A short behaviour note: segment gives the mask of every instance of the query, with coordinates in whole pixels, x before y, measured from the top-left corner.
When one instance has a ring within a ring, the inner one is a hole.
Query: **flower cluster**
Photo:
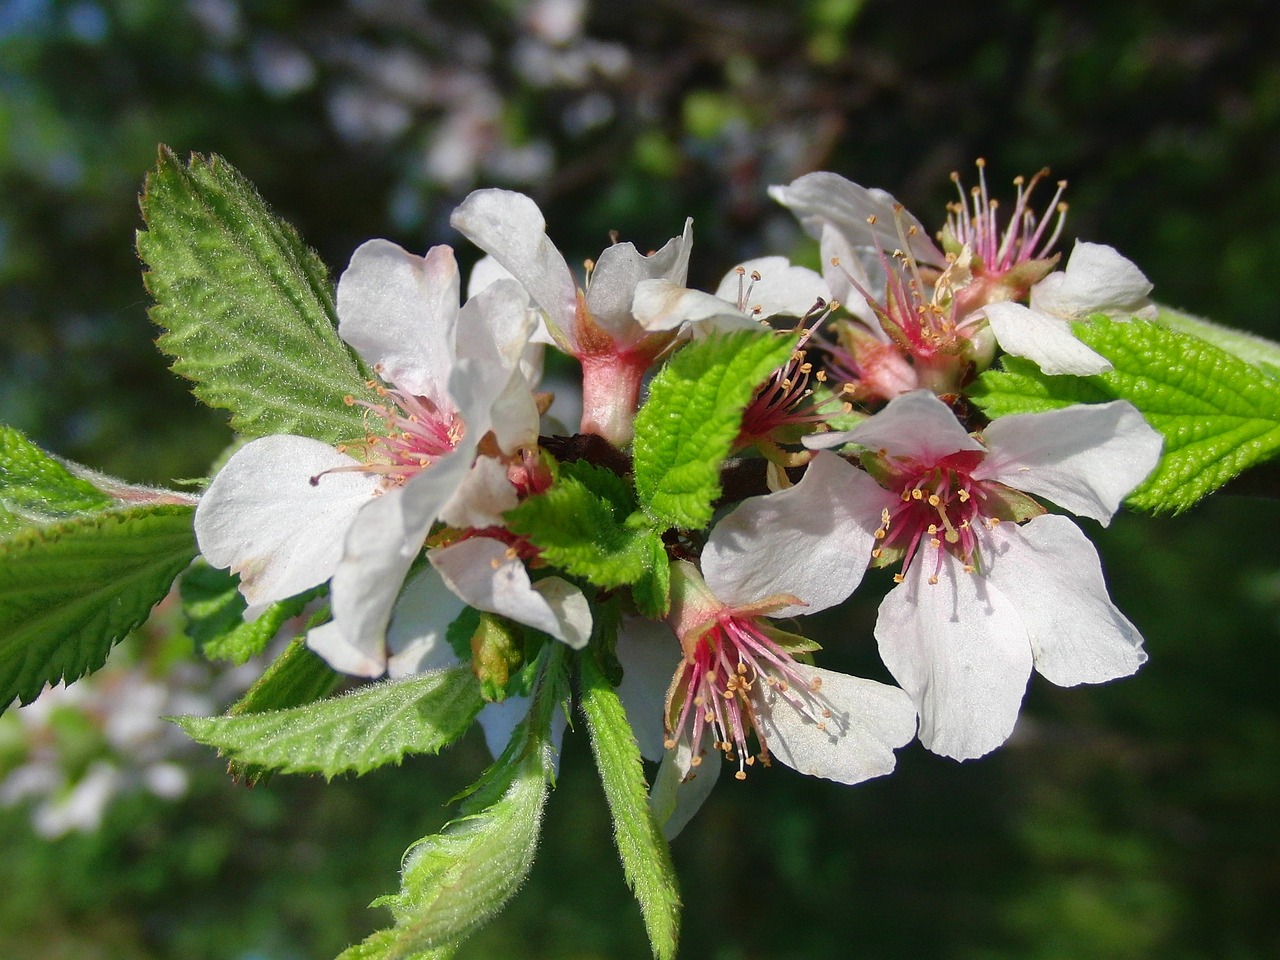
[[[1150,283],[1111,247],[1078,242],[1062,263],[1063,183],[1042,203],[1044,172],[1019,181],[1008,213],[992,198],[980,163],[979,184],[947,209],[935,237],[887,193],[820,172],[771,191],[821,246],[821,273],[773,255],[734,266],[714,292],[688,288],[692,221],[654,253],[617,241],[576,272],[552,241],[534,200],[502,189],[474,191],[454,212],[451,224],[486,255],[471,272],[465,300],[453,250],[438,245],[421,257],[381,239],[360,246],[337,285],[338,333],[371,367],[377,402],[359,401],[367,432],[336,448],[306,437],[267,436],[233,454],[200,500],[195,526],[205,558],[238,574],[250,615],[328,581],[333,618],[309,633],[307,643],[339,672],[398,677],[469,662],[493,703],[479,716],[496,755],[526,707],[519,673],[542,643],[563,643],[621,668],[617,689],[643,755],[660,763],[652,801],[670,835],[696,811],[724,761],[738,778],[774,762],[847,784],[890,773],[898,750],[916,737],[926,749],[961,760],[986,754],[1010,737],[1032,669],[1059,686],[1101,682],[1132,674],[1145,659],[1140,633],[1110,601],[1097,554],[1078,525],[1049,506],[1105,524],[1160,460],[1162,438],[1123,400],[986,420],[966,398],[973,381],[1002,354],[1025,358],[1046,373],[1086,376],[1109,370],[1109,361],[1077,338],[1073,323],[1148,315]],[[893,685],[818,666],[823,654],[791,621],[843,603],[871,567],[890,567],[895,584],[881,604],[873,636]],[[569,438],[545,416],[551,398],[538,388],[546,345],[576,359],[582,370],[582,420]],[[751,368],[744,344],[777,352],[771,368]],[[696,400],[709,377],[723,375],[726,389]],[[740,402],[725,399],[749,368]]]

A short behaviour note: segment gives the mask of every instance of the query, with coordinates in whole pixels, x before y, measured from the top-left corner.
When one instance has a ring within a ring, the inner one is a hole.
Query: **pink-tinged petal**
[[[518,498],[514,487],[509,479],[506,466],[493,458],[483,456],[478,458],[440,513],[440,520],[450,526],[462,529],[502,526],[505,522],[502,514],[518,505]]]
[[[346,644],[372,661],[386,662],[385,640],[388,622],[405,578],[440,510],[452,495],[470,465],[473,448],[464,444],[459,450],[440,459],[400,487],[394,487],[368,502],[352,523],[344,542],[342,558],[334,571],[331,592],[334,621]]]
[[[1123,499],[1151,473],[1159,459],[1164,439],[1147,424],[1137,409],[1124,400],[1105,404],[1078,405],[1041,413],[1012,415],[994,420],[983,432],[991,452],[973,473],[975,479],[990,479],[1045,498],[1074,513],[1108,524]]]
[[[823,717],[821,729],[814,720],[797,709],[773,687],[766,687],[757,701],[757,715],[772,757],[800,772],[850,785],[890,773],[897,762],[893,750],[906,745],[916,734],[916,710],[909,695],[897,687],[814,667],[797,665],[796,671],[811,682],[818,681],[821,687],[811,693],[792,688],[792,693],[830,711],[830,717]]]
[[[665,753],[655,776],[650,795],[650,806],[665,838],[670,841],[678,835],[706,801],[720,774],[721,763],[718,751],[710,747],[710,737],[706,736],[699,746],[698,755],[705,755],[705,760],[694,767],[695,752],[683,738],[675,747]]]
[[[361,508],[373,498],[379,479],[364,473],[348,470],[359,463],[318,440],[284,435],[257,438],[235,453],[203,494],[195,514],[195,531],[202,554],[214,567],[229,567],[241,577],[240,590],[250,605],[250,618],[271,603],[294,595],[329,580],[341,558],[343,539]]]
[[[929,238],[929,231],[886,191],[876,188],[865,188],[833,173],[817,172],[802,176],[787,186],[769,187],[770,196],[791,210],[811,236],[821,240],[824,225],[830,225],[842,233],[850,247],[892,250],[902,246],[902,239],[905,235],[908,248],[919,262],[939,266],[945,265],[945,257]],[[901,229],[895,224],[895,216],[901,225]],[[874,224],[867,222],[874,217]]]
[[[823,447],[846,442],[858,444],[875,453],[913,459],[925,466],[958,451],[980,451],[985,448],[969,435],[950,408],[929,390],[916,390],[894,397],[883,409],[851,431],[840,431],[819,435],[818,439]]]
[[[530,704],[528,696],[512,695],[501,701],[487,704],[481,711],[477,719],[481,727],[487,747],[494,758],[499,757],[506,748],[517,728],[527,717]],[[550,737],[555,754],[555,770],[559,769],[559,756],[567,720],[562,710],[555,710],[552,716]]]
[[[381,642],[352,643],[335,620],[309,630],[306,636],[306,645],[338,672],[353,676],[372,678],[381,676],[387,668],[386,652]]]
[[[386,240],[371,240],[359,246],[339,281],[336,299],[340,336],[377,369],[384,380],[407,392],[427,398],[446,409],[450,408],[444,386],[453,360],[453,338],[458,315],[460,280],[453,252],[448,246],[435,246],[421,258]]]
[[[444,669],[458,665],[458,656],[446,640],[446,629],[466,607],[447,587],[433,568],[425,567],[409,579],[394,607],[386,638],[388,676],[393,679],[434,670]]]
[[[918,557],[907,570],[904,581],[891,591],[881,604],[875,631],[882,660],[903,689],[912,697],[920,716],[919,740],[931,752],[961,760],[979,757],[1002,745],[1014,727],[1032,667],[1032,653],[1025,626],[1011,600],[977,574],[964,572],[959,562],[944,554],[936,585],[927,582],[934,569],[933,555]]]
[[[1151,314],[1149,298],[1153,285],[1136,265],[1109,246],[1078,241],[1063,272],[1050,274],[1033,287],[1031,294],[1031,308],[1066,318],[1082,318],[1098,312],[1124,317]]]
[[[455,209],[451,217],[451,225],[478,247],[493,256],[495,260],[523,285],[534,302],[547,313],[554,325],[566,332],[572,331],[577,311],[577,286],[564,258],[546,235],[546,223],[535,202],[523,194],[504,190],[486,189],[473,192]]]
[[[650,760],[660,760],[664,752],[665,700],[668,689],[682,656],[679,642],[667,623],[628,617],[620,625],[615,652],[623,670],[623,677],[617,691],[637,741],[642,756]]]
[[[532,584],[522,561],[509,555],[505,544],[495,539],[484,537],[474,537],[428,553],[429,559],[451,590],[468,604],[480,610],[500,615],[543,631],[575,649],[583,648],[589,639],[591,623],[589,605],[578,589],[558,578],[550,578],[538,584]]]
[[[832,301],[832,292],[824,278],[808,268],[792,265],[787,258],[780,256],[769,256],[746,261],[725,275],[716,292],[716,297],[740,306],[747,314],[756,319],[764,319],[778,314],[794,317],[803,317],[820,302]]]
[[[1147,659],[1138,630],[1110,601],[1096,549],[1068,518],[1046,514],[1022,526],[1002,525],[993,532],[1004,544],[990,560],[987,579],[1014,603],[1028,632],[1036,670],[1058,686],[1103,682],[1133,674]]]
[[[1045,374],[1087,376],[1110,371],[1114,367],[1109,361],[1076,338],[1067,321],[1048,314],[1032,310],[1020,304],[1007,301],[989,304],[983,309],[999,346],[1008,354],[1032,360]]]
[[[641,280],[636,286],[632,309],[636,323],[648,332],[663,332],[677,329],[688,324],[711,324],[719,329],[757,329],[759,324],[728,302],[716,296],[687,288],[668,279]]]
[[[648,256],[643,255],[630,243],[617,243],[605,249],[596,260],[586,295],[586,304],[596,324],[610,335],[622,347],[638,341],[643,333],[633,317],[632,306],[638,284],[643,280],[664,279],[681,286],[685,283],[692,237],[692,220],[688,219],[682,236],[672,239],[658,251]]]
[[[842,602],[858,585],[869,561],[881,510],[888,494],[865,473],[833,453],[818,453],[797,485],[780,492],[749,498],[715,525],[700,558],[704,579],[715,595],[729,607],[742,608],[774,596],[793,596],[803,601],[803,605],[790,604],[768,615],[783,617],[812,613]]]

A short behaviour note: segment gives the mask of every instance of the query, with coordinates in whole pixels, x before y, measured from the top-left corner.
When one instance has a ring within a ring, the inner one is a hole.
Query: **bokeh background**
[[[402,0],[0,0],[0,417],[55,452],[139,482],[201,476],[230,438],[222,414],[198,407],[155,349],[133,243],[137,193],[159,145],[226,156],[338,271],[361,239],[386,235],[411,248],[461,240],[446,225],[450,208],[475,185],[511,186],[535,196],[570,261],[598,254],[612,230],[654,248],[695,217],[693,280],[713,284],[732,262],[768,251],[815,257],[789,217],[769,202],[764,188],[818,168],[891,190],[927,223],[941,223],[953,169],[970,179],[980,156],[996,188],[1044,166],[1070,181],[1068,235],[1114,245],[1146,270],[1162,302],[1266,335],[1280,336],[1275,280],[1280,248],[1280,45],[1266,0],[1026,0],[907,5],[879,0],[614,0],[475,0],[459,4]],[[1217,497],[1179,518],[1124,517],[1097,535],[1116,601],[1145,632],[1152,661],[1134,679],[1101,688],[1060,690],[1034,678],[1016,738],[995,756],[959,765],[908,747],[894,777],[849,789],[775,769],[723,784],[673,848],[686,904],[682,956],[691,960],[1268,958],[1280,956],[1280,513],[1275,498]],[[115,688],[0,723],[0,845],[0,957],[93,960],[324,960],[388,919],[364,904],[395,886],[401,851],[447,818],[447,801],[487,760],[479,740],[350,782],[278,777],[252,789],[229,783],[213,758],[172,745],[139,714],[120,720],[120,704],[154,703],[164,713],[228,697],[236,681],[189,666],[174,610],[165,608],[113,661]],[[507,911],[459,954],[465,958],[645,958],[648,949],[614,855],[605,805],[581,732],[570,736],[534,874]],[[874,577],[852,605],[821,620],[831,665],[877,672],[870,630],[884,580]],[[115,752],[109,802],[56,807]],[[13,771],[43,765],[44,792],[12,786]]]

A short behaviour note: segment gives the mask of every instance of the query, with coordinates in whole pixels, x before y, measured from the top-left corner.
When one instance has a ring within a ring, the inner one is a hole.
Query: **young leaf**
[[[627,881],[639,903],[656,960],[672,960],[676,953],[681,903],[668,845],[651,811],[639,751],[620,700],[589,649],[581,657],[581,704],[587,723],[592,748],[613,819],[615,839]]]
[[[157,169],[150,174],[140,203],[147,228],[138,234],[138,252],[148,267],[146,286],[156,301],[151,317],[164,331],[156,344],[175,359],[172,369],[195,382],[193,393],[209,405],[231,410],[233,428],[248,437],[287,432],[333,442],[363,436],[361,408],[343,403],[346,395],[377,401],[365,384],[366,372],[336,335],[333,300],[324,265],[288,225],[272,214],[249,182],[221,158],[194,156],[185,166],[168,148],[162,148]]]
[[[196,554],[191,507],[165,505],[135,508],[75,518],[44,526],[24,529],[0,542],[0,710],[17,697],[24,703],[34,700],[46,683],[69,682],[101,666],[112,646],[145,620],[153,606],[165,596],[176,576]]]
[[[648,525],[627,524],[627,518],[636,505],[624,481],[613,472],[579,461],[560,465],[555,482],[545,493],[529,497],[505,516],[511,531],[526,537],[541,550],[544,560],[599,587],[612,588],[635,583],[645,577],[653,566],[653,543],[659,537]]]
[[[467,668],[457,668],[363,686],[344,696],[288,709],[217,717],[179,717],[174,720],[192,738],[241,764],[288,773],[319,773],[329,779],[340,773],[362,774],[389,763],[399,763],[407,753],[436,753],[465,733],[482,705],[476,680]]]
[[[418,841],[406,855],[399,892],[373,901],[391,908],[396,926],[378,932],[342,954],[339,960],[419,960],[438,956],[432,951],[445,950],[468,936],[504,905],[526,876],[534,857],[542,813],[554,767],[554,748],[551,737],[552,716],[567,693],[564,645],[548,644],[528,715],[502,756],[485,773],[462,804],[461,814],[438,834]]]
[[[1054,409],[1074,404],[1124,399],[1133,403],[1166,440],[1162,457],[1154,473],[1126,500],[1130,506],[1155,512],[1182,512],[1245,469],[1273,457],[1280,449],[1280,383],[1268,373],[1201,339],[1146,321],[1121,322],[1098,318],[1075,327],[1078,337],[1113,363],[1114,371],[1090,377],[1046,376],[1028,361],[1005,356],[1003,370],[987,370],[970,391],[973,399],[989,417]]]
[[[116,505],[113,499],[87,481],[73,474],[61,463],[24,437],[19,430],[0,425],[0,537],[4,537],[25,526],[50,523],[82,513],[100,511]]]
[[[312,591],[272,604],[255,619],[247,622],[242,617],[247,604],[237,589],[238,578],[226,571],[213,568],[203,562],[191,566],[181,580],[180,585],[187,635],[200,646],[202,653],[209,659],[226,660],[239,665],[262,652],[287,620],[301,613],[306,604],[318,591]]]
[[[660,619],[665,617],[670,609],[670,562],[664,543],[657,535],[650,538],[648,546],[651,552],[651,563],[646,575],[632,585],[632,594],[638,611],[644,616],[651,619]]]
[[[795,338],[748,330],[695,342],[678,352],[653,380],[647,400],[635,419],[634,472],[637,493],[648,514],[661,525],[690,529],[702,528],[711,520],[713,503],[720,494],[719,470],[739,432],[742,414],[756,389],[790,356]]]

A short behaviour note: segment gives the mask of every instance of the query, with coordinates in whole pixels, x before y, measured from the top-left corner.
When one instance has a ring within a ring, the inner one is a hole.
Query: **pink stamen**
[[[758,761],[768,766],[771,758],[758,713],[764,684],[821,727],[830,713],[819,696],[817,683],[805,677],[790,654],[762,630],[755,619],[723,609],[699,637],[693,652],[686,655],[672,683],[667,720],[667,747],[672,749],[683,736],[697,750],[706,732],[711,732],[714,747],[724,753],[727,760],[737,764],[736,778],[745,779],[747,767]],[[752,755],[748,740],[754,736],[759,751]],[[692,766],[701,764],[701,755],[694,757]]]

